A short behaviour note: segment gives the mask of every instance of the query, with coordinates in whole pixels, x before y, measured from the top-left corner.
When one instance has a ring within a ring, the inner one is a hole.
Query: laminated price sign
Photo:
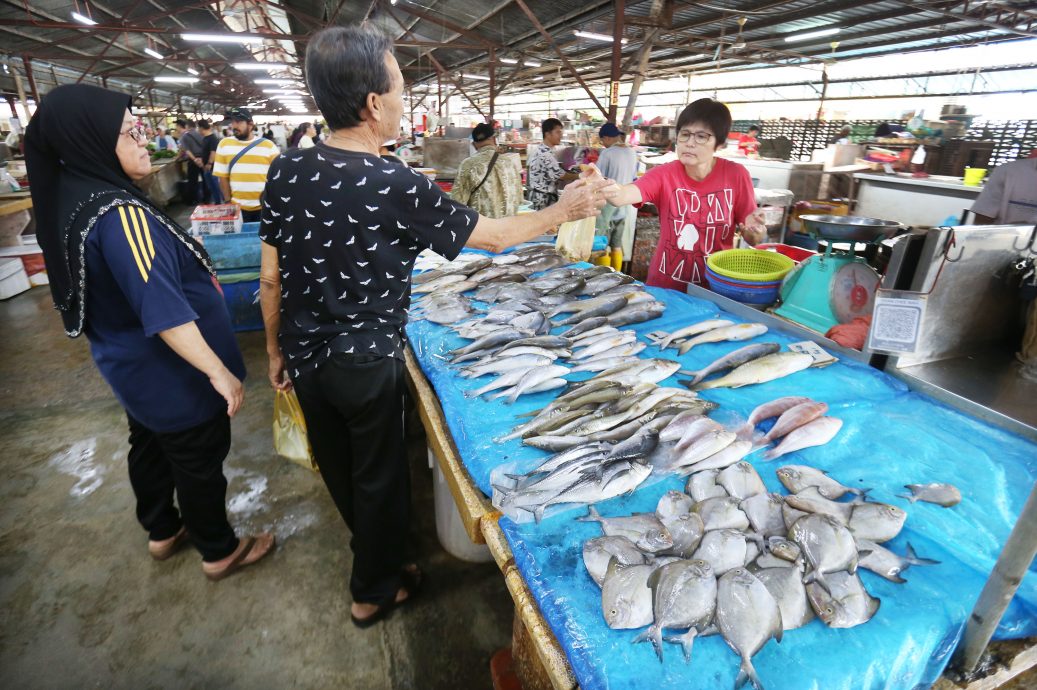
[[[876,294],[871,327],[868,338],[867,349],[874,352],[894,354],[908,354],[916,351],[920,339],[928,297],[924,294],[903,291],[883,291]]]

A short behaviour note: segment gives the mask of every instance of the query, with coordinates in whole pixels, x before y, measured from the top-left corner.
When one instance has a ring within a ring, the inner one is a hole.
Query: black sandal
[[[400,588],[408,594],[404,599],[397,601],[395,597],[377,608],[375,612],[362,619],[351,613],[350,617],[352,622],[357,628],[364,629],[368,628],[383,620],[387,619],[395,608],[409,603],[417,596],[421,578],[421,573],[419,569],[418,572],[408,571],[401,574],[402,584]]]

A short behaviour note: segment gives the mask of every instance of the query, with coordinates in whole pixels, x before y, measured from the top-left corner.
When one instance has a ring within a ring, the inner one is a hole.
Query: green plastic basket
[[[732,249],[718,252],[709,256],[706,265],[719,275],[741,281],[762,282],[781,280],[796,264],[792,259],[779,253],[753,249]]]

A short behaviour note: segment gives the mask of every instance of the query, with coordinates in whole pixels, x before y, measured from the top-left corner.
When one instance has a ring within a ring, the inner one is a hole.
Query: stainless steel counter
[[[856,206],[853,215],[896,220],[906,225],[919,226],[935,226],[943,224],[948,217],[953,217],[956,225],[964,210],[972,207],[982,188],[965,186],[959,178],[932,176],[928,178],[917,178],[901,174],[856,173],[854,177],[856,184]]]

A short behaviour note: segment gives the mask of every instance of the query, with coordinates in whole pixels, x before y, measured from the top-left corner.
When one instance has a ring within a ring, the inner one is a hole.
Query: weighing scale
[[[877,272],[866,263],[865,259],[855,255],[855,242],[876,243],[893,236],[905,228],[893,221],[851,216],[817,215],[804,215],[799,218],[805,231],[813,237],[828,241],[824,253],[806,259],[785,277],[780,292],[782,303],[774,312],[780,316],[823,334],[838,323],[847,323],[858,317],[870,315],[881,279]],[[849,251],[833,249],[833,242],[849,242]]]

